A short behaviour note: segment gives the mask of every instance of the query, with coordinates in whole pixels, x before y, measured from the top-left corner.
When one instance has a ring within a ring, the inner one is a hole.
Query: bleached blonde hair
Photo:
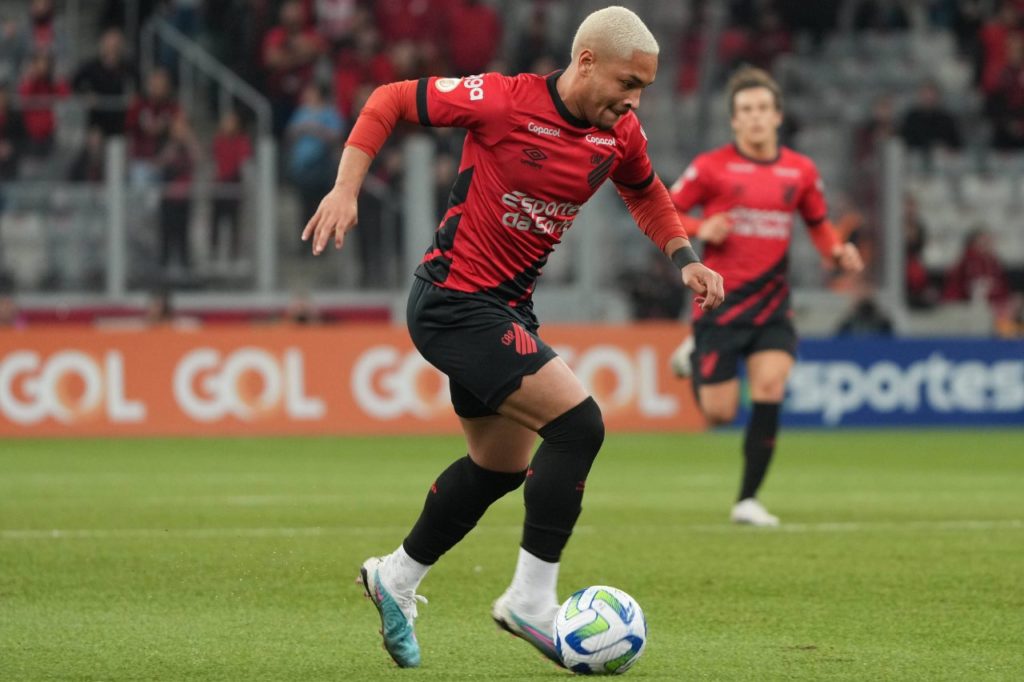
[[[635,52],[658,55],[659,49],[657,41],[641,19],[629,9],[619,6],[610,6],[589,14],[579,26],[573,40],[570,57],[575,60],[583,49],[589,49],[598,54],[609,53],[617,58],[630,59]]]

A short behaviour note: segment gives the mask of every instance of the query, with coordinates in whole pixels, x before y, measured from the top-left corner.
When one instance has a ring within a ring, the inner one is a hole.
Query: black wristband
[[[688,245],[675,250],[671,255],[670,259],[680,270],[692,263],[701,263],[700,259],[692,247]]]

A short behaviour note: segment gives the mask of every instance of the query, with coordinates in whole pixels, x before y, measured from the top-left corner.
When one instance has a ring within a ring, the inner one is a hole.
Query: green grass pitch
[[[376,613],[353,580],[364,557],[393,550],[413,523],[432,478],[463,450],[460,438],[378,438],[5,441],[0,448],[0,680],[343,680],[562,679],[566,676],[520,641],[498,631],[489,619],[490,602],[505,588],[514,565],[523,511],[520,492],[497,503],[471,535],[436,566],[420,588],[429,599],[416,628],[423,651],[423,668],[399,671],[380,648]],[[725,521],[738,481],[740,432],[699,435],[610,435],[591,475],[578,529],[563,558],[560,595],[597,582],[617,586],[635,595],[649,618],[648,650],[626,679],[699,680],[1024,680],[1024,430],[785,432],[763,499],[785,524],[778,531],[735,528]]]

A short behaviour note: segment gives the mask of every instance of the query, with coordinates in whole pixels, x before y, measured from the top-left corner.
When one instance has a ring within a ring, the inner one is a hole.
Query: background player
[[[859,252],[852,243],[841,243],[827,217],[827,208],[817,170],[812,160],[778,144],[778,130],[784,114],[779,86],[764,70],[746,67],[733,74],[727,88],[734,142],[698,156],[671,188],[671,197],[678,210],[685,213],[697,206],[703,207],[704,220],[683,216],[684,224],[703,242],[706,263],[723,275],[726,286],[726,300],[716,311],[694,308],[693,333],[673,355],[673,367],[680,376],[692,375],[700,408],[713,425],[733,422],[739,403],[738,361],[746,359],[752,409],[743,444],[744,466],[739,496],[730,516],[734,522],[764,526],[777,526],[778,518],[768,513],[756,497],[773,455],[786,382],[794,361],[797,339],[791,320],[787,266],[794,211],[799,211],[817,250],[845,270],[859,273],[863,266]]]
[[[659,46],[639,17],[622,7],[610,7],[587,16],[574,37],[569,67],[548,76],[488,74],[461,79],[431,78],[383,85],[373,93],[352,130],[341,160],[336,186],[324,199],[303,232],[317,255],[333,240],[338,249],[356,222],[356,197],[371,160],[399,120],[468,129],[459,171],[445,215],[417,271],[409,299],[408,323],[411,336],[421,354],[449,377],[452,401],[467,439],[468,454],[441,473],[430,489],[420,517],[401,545],[390,555],[365,561],[361,573],[366,590],[381,614],[385,647],[400,667],[418,666],[421,654],[413,632],[417,586],[434,563],[469,532],[493,502],[523,484],[526,514],[519,558],[510,588],[495,602],[491,614],[498,623],[557,661],[549,631],[558,603],[556,585],[560,557],[579,515],[585,480],[605,435],[601,411],[571,370],[537,334],[538,324],[532,310],[532,292],[541,268],[582,205],[608,177],[612,179],[639,226],[680,267],[683,282],[698,294],[701,308],[712,311],[724,297],[721,278],[698,262],[667,192],[654,173],[646,151],[646,138],[635,115],[642,90],[654,80]],[[530,460],[537,433],[544,440]]]

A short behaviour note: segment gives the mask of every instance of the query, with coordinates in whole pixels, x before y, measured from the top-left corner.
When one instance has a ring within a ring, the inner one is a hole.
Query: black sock
[[[780,404],[773,403],[753,402],[752,413],[746,431],[743,450],[745,463],[741,488],[738,499],[740,500],[755,497],[764,479],[773,455],[779,420]]]
[[[600,409],[593,398],[589,398],[540,429],[539,434],[545,439],[537,451],[528,470],[524,492],[526,513],[522,543],[522,548],[544,561],[558,562],[582,508],[581,504],[586,478],[604,439],[604,425]]]
[[[509,492],[519,487],[523,482],[526,472],[507,473],[488,470],[478,466],[468,455],[452,463],[437,479],[430,488],[421,515],[403,543],[406,553],[421,564],[432,565],[446,552],[458,543],[476,524],[490,505]]]

